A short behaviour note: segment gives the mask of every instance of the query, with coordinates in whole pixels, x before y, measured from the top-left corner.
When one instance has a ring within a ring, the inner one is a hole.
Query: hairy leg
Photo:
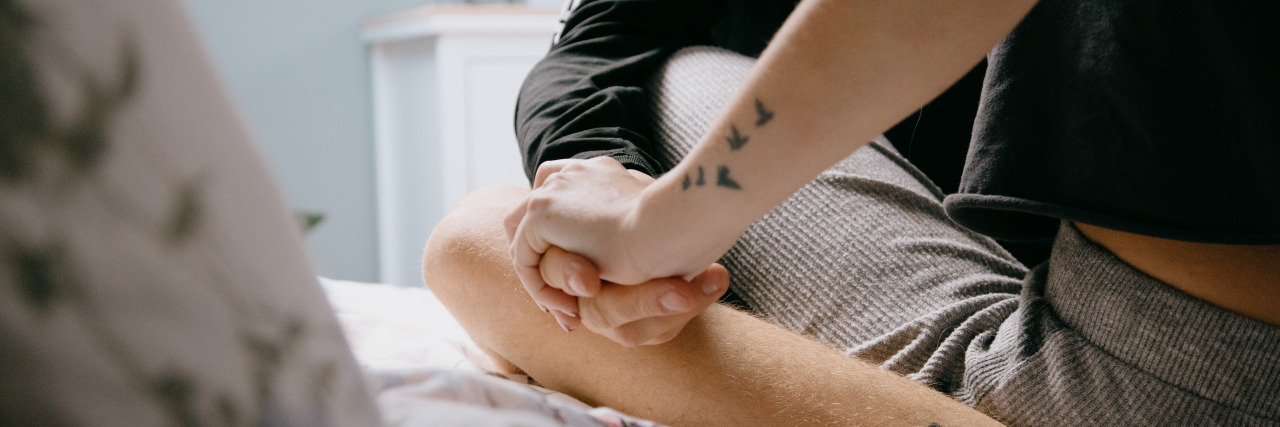
[[[606,406],[671,425],[914,425],[996,425],[991,419],[932,390],[839,353],[807,339],[727,307],[715,305],[689,323],[678,337],[662,345],[627,348],[587,331],[564,333],[551,316],[538,309],[515,277],[501,220],[527,191],[514,187],[487,187],[468,196],[436,227],[424,254],[424,280],[477,342],[550,388],[572,395],[590,404]]]

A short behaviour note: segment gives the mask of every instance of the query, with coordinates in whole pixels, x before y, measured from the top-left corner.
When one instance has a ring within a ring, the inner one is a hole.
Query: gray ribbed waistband
[[[1280,416],[1280,329],[1245,318],[1207,303],[1160,282],[1123,262],[1105,249],[1088,240],[1071,224],[1064,222],[1055,243],[1045,294],[1059,316],[1085,339],[1119,359],[1165,382],[1205,398],[1254,414],[1271,418]]]

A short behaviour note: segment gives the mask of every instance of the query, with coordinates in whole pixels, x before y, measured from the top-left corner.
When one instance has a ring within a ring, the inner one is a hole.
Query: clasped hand
[[[538,170],[531,193],[504,219],[516,273],[525,288],[540,308],[552,314],[567,332],[582,326],[626,346],[661,344],[674,338],[688,322],[717,300],[728,289],[728,273],[721,265],[713,264],[689,281],[676,277],[653,277],[645,260],[660,258],[651,248],[661,248],[662,242],[651,242],[637,211],[643,191],[655,180],[640,172],[628,170],[611,157],[601,157],[588,160],[561,160],[544,163]]]

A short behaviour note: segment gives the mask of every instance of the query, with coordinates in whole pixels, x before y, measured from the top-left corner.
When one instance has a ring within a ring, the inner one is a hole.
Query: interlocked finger
[[[527,197],[516,205],[514,209],[504,218],[504,229],[509,242],[512,242],[518,229],[518,227],[522,221],[527,211],[528,201]]]
[[[552,246],[543,254],[540,264],[540,271],[542,279],[550,286],[559,289],[572,296],[585,297],[592,297],[596,295],[601,286],[598,269],[592,261],[575,253],[568,252],[556,246]]]
[[[636,345],[646,343],[673,329],[677,332],[690,319],[700,313],[713,303],[728,289],[728,275],[722,266],[714,265],[689,283],[677,278],[658,279],[638,285],[607,285],[602,287],[595,298],[579,298],[580,317],[584,326],[597,333],[607,336],[624,345]],[[634,325],[629,324],[647,319],[672,318],[678,319],[672,323],[656,322]],[[657,331],[652,329],[656,325],[672,325],[665,330]]]
[[[610,330],[604,335],[614,341],[626,347],[633,347],[641,345],[657,345],[669,341],[679,334],[686,324],[700,313],[696,312],[690,312],[676,315],[642,319]]]
[[[531,242],[534,238],[527,233],[522,232],[525,225],[521,224],[515,233],[515,237],[512,241],[511,253],[514,269],[522,284],[535,302],[544,308],[558,310],[571,316],[577,316],[579,309],[576,299],[553,287],[547,286],[539,270],[542,253],[550,246],[544,241],[535,241]]]
[[[563,169],[567,166],[574,163],[584,161],[577,159],[563,159],[561,160],[549,161],[541,164],[536,173],[532,188],[535,189],[541,187],[549,176]]]

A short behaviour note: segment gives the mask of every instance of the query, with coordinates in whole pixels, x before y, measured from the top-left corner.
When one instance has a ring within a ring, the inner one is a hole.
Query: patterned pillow
[[[213,74],[181,3],[175,0],[1,0],[0,11],[0,425],[362,426],[379,424],[376,409],[302,249],[300,235],[267,168]]]

